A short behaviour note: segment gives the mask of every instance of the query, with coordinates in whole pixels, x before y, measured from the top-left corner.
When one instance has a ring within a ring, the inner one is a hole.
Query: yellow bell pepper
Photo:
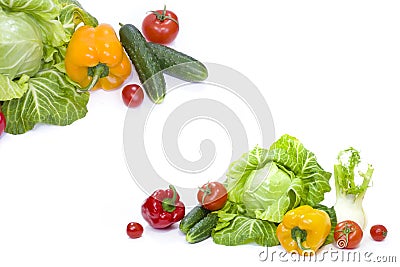
[[[96,27],[86,25],[79,28],[75,31],[68,45],[65,58],[65,66],[68,76],[74,81],[80,84],[83,91],[100,88],[107,90],[116,89],[128,78],[131,72],[131,63],[124,50],[112,26],[107,24],[101,24]]]
[[[304,205],[289,211],[285,214],[282,221],[277,228],[277,236],[282,247],[291,253],[296,252],[302,255],[310,253],[314,253],[322,246],[330,232],[331,228],[331,223],[329,215],[325,211],[314,209],[310,206]]]

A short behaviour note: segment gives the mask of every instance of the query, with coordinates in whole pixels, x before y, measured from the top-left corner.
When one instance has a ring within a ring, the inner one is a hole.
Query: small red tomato
[[[153,11],[148,15],[144,19],[142,25],[142,32],[148,41],[161,44],[169,44],[175,39],[178,34],[179,30],[179,24],[177,15],[173,12],[165,9],[167,8],[164,5],[164,10]]]
[[[123,88],[122,93],[122,99],[126,106],[133,108],[137,107],[142,103],[144,98],[144,94],[142,89],[139,85],[135,84],[128,84]]]
[[[360,243],[363,237],[363,232],[360,226],[355,222],[350,220],[346,220],[341,222],[337,224],[334,230],[334,238],[336,242],[336,244],[339,248],[343,248],[352,249],[357,247]]]
[[[0,137],[4,131],[6,127],[6,120],[4,115],[0,110]]]
[[[142,236],[144,230],[143,229],[142,225],[136,222],[130,222],[127,226],[127,227],[126,231],[128,236],[131,238],[138,238]]]
[[[385,239],[387,235],[387,231],[388,232],[385,226],[381,225],[375,225],[371,227],[370,232],[372,238],[376,241],[381,241]]]
[[[212,211],[218,210],[222,208],[225,204],[227,200],[228,195],[227,190],[224,185],[218,182],[211,182],[204,184],[199,190],[197,196],[198,202],[206,209]]]

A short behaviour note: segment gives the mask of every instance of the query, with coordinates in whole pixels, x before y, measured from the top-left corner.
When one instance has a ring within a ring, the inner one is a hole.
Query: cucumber
[[[182,219],[179,225],[180,230],[184,233],[186,234],[193,226],[207,216],[210,212],[210,211],[200,206],[196,206]]]
[[[162,102],[165,96],[166,90],[166,84],[158,58],[153,52],[148,45],[147,42],[139,30],[131,24],[126,24],[121,26],[119,32],[120,40],[135,68],[138,74],[140,82],[141,82],[148,96],[153,102],[158,104]]]
[[[191,244],[203,241],[211,236],[212,232],[216,226],[218,222],[218,214],[216,213],[209,213],[207,216],[195,224],[189,231],[186,235],[186,238],[187,242],[191,243]]]
[[[148,45],[153,52],[159,60],[161,67],[164,71],[164,73],[182,80],[190,82],[199,82],[204,80],[208,77],[208,73],[207,69],[205,65],[199,61],[185,54],[175,50],[174,49],[160,44],[149,42]]]

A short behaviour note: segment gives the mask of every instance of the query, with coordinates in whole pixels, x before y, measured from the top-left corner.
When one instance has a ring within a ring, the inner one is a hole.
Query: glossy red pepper
[[[144,202],[141,209],[143,218],[154,228],[166,228],[179,221],[184,217],[185,213],[185,208],[184,204],[180,200],[179,195],[174,187],[170,184],[169,189],[163,190],[157,190],[148,198]]]

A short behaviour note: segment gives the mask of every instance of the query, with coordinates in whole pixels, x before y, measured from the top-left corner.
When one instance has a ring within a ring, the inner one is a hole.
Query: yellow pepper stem
[[[88,76],[90,76],[92,77],[91,81],[88,86],[85,87],[80,89],[80,91],[88,91],[92,89],[97,83],[101,77],[102,78],[105,77],[109,75],[109,67],[102,63],[100,63],[94,67],[89,67],[88,70]]]
[[[291,233],[292,239],[295,240],[299,248],[304,251],[310,250],[310,248],[307,248],[302,245],[302,241],[303,242],[306,240],[307,236],[307,232],[304,230],[303,230],[296,226],[297,227],[292,228]]]

